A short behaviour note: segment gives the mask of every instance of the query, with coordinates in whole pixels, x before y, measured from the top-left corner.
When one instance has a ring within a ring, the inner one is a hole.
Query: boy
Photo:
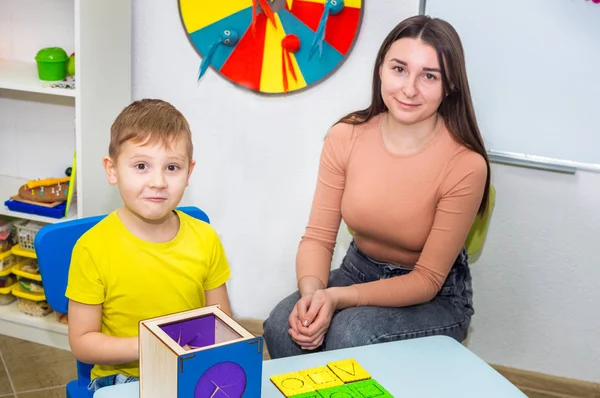
[[[82,362],[94,364],[89,388],[92,392],[104,386],[137,380],[139,376],[138,324],[140,320],[219,303],[222,310],[231,315],[226,283],[231,273],[220,239],[210,225],[175,210],[181,199],[195,165],[190,128],[183,115],[171,105],[163,101],[147,99],[133,103],[123,110],[112,125],[109,155],[103,161],[109,184],[117,184],[124,206],[110,214],[80,238],[73,250],[66,295],[69,299],[69,341],[74,356]]]

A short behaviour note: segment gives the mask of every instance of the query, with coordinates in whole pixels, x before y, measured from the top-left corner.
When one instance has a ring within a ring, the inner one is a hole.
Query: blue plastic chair
[[[102,215],[63,222],[45,226],[36,234],[34,243],[47,301],[54,310],[61,313],[67,313],[68,307],[68,300],[65,295],[73,246],[83,234],[106,216]],[[93,394],[89,392],[87,388],[90,382],[90,373],[93,365],[77,361],[77,372],[78,378],[68,383],[66,389],[67,398],[91,398]],[[190,207],[177,208],[181,211],[197,219],[210,223],[209,218],[205,212],[196,207]]]

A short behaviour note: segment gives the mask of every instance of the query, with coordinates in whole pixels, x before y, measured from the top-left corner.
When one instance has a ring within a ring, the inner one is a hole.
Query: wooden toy
[[[68,195],[69,187],[69,178],[57,179],[32,180],[20,187],[17,195],[23,200],[36,203],[58,204],[66,200]]]
[[[139,327],[140,361],[140,398],[191,397],[197,398],[220,397],[261,397],[263,339],[252,334],[216,306],[202,308],[141,321]]]
[[[352,398],[388,398],[393,396],[375,380],[368,373],[356,360],[351,358],[327,363],[327,366],[305,369],[290,373],[272,376],[270,379],[286,397],[299,398],[339,398],[343,397]]]

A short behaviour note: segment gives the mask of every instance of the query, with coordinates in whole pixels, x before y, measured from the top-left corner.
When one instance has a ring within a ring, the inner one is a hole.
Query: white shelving
[[[16,301],[8,305],[0,305],[0,333],[4,335],[27,340],[61,349],[70,350],[67,332],[67,325],[63,324],[58,321],[55,313],[51,313],[43,317],[36,317],[26,314],[19,310]]]
[[[56,223],[77,218],[76,204],[72,205],[69,210],[69,214],[65,217],[60,219],[13,211],[9,210],[4,204],[4,201],[10,197],[16,195],[20,186],[28,182],[27,180],[6,176],[0,176],[0,197],[2,201],[0,208],[0,215],[1,215],[35,221],[45,223]]]
[[[112,195],[100,162],[108,150],[110,126],[120,111],[131,102],[131,0],[109,0],[95,1],[73,0],[1,0],[0,5],[0,138],[4,163],[0,162],[0,215],[15,217],[45,223],[56,223],[76,218],[105,214],[117,207],[120,199]],[[71,165],[73,149],[77,152],[77,199],[66,218],[57,219],[10,211],[4,205],[4,201],[17,194],[18,190],[26,181],[15,176],[41,177],[60,177],[57,173],[60,164]],[[67,326],[59,323],[54,313],[40,318],[23,314],[15,303],[0,307],[0,333],[68,350]],[[32,61],[39,49],[52,46],[63,47],[67,53],[75,52],[76,86],[75,90],[50,87],[54,82],[39,81],[36,64]],[[30,146],[37,155],[26,156],[25,146]],[[65,132],[72,135],[73,141],[63,139]],[[52,138],[53,149],[48,148],[48,137]],[[74,105],[73,113],[64,110]]]
[[[75,89],[54,88],[50,87],[52,83],[39,80],[37,73],[37,65],[34,63],[30,63],[17,61],[5,60],[0,59],[0,88],[29,92],[33,92],[60,96],[75,97]]]

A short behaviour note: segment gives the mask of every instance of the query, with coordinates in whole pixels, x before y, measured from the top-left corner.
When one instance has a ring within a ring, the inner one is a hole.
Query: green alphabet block
[[[318,392],[320,397],[325,398],[361,398],[355,394],[345,385],[341,385],[343,386],[338,386],[326,389],[320,390]]]
[[[393,396],[386,390],[376,381],[373,379],[370,379],[362,381],[346,384],[346,386],[359,398],[393,398]]]

